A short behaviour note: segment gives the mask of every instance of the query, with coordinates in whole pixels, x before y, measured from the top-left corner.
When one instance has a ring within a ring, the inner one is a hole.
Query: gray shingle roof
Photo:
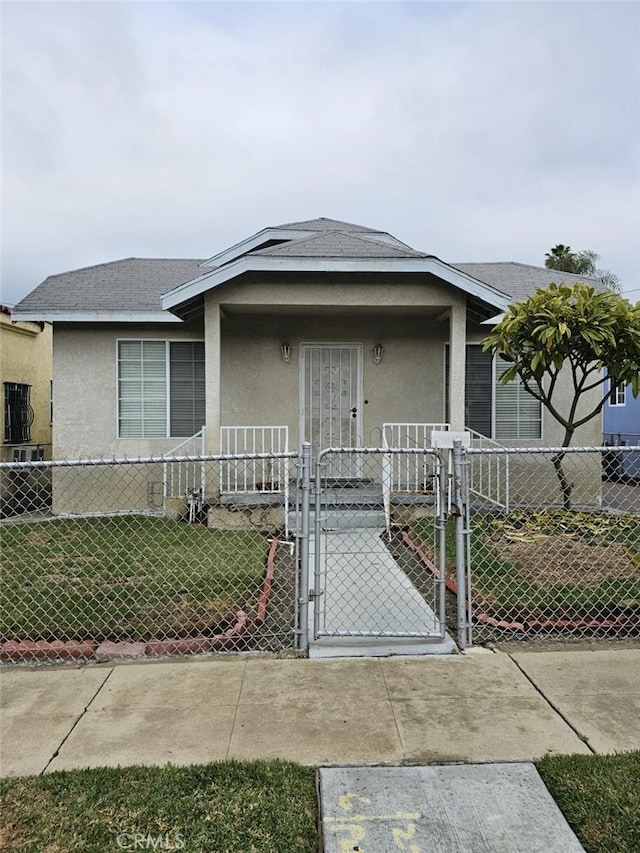
[[[605,288],[599,280],[563,272],[516,262],[489,262],[485,263],[455,263],[450,265],[499,290],[507,295],[515,302],[532,295],[537,288],[546,287],[553,282],[557,283],[564,281],[568,284],[580,282],[587,282],[599,290]]]
[[[112,314],[162,312],[161,296],[179,285],[197,278],[207,271],[200,266],[204,260],[186,259],[152,259],[128,258],[50,276],[14,307],[14,312],[40,315],[81,312]],[[388,233],[366,227],[327,218],[317,219],[277,226],[274,229],[307,232],[296,238],[250,251],[245,254],[287,258],[353,258],[357,259],[433,257],[409,247]],[[505,294],[515,301],[531,294],[537,287],[546,286],[553,281],[581,281],[583,277],[514,262],[495,263],[466,263],[450,265]],[[600,288],[600,282],[589,280]]]
[[[271,228],[281,230],[331,231],[336,230],[354,232],[360,232],[381,233],[374,229],[364,226],[324,217],[320,217],[315,219],[298,222],[284,224],[276,226],[268,226]]]
[[[323,257],[346,258],[368,258],[425,257],[425,255],[397,241],[389,235],[378,232],[359,234],[342,230],[327,230],[310,237],[304,237],[247,253],[254,255],[282,257]]]
[[[196,277],[202,273],[198,260],[128,258],[50,276],[15,306],[14,312],[73,312],[161,312],[161,295],[179,285]]]

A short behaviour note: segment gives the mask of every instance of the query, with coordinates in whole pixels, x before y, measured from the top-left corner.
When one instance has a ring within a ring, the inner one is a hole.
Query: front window
[[[118,417],[120,438],[148,438],[189,437],[202,429],[205,418],[204,342],[180,341],[132,340],[118,342]]]
[[[20,383],[4,382],[4,442],[8,444],[16,444],[31,441],[30,431],[34,415],[30,403],[30,385]]]
[[[521,380],[517,378],[505,385],[499,384],[499,378],[508,366],[499,359],[494,358],[490,352],[483,352],[481,345],[471,344],[466,346],[465,395],[465,425],[470,429],[484,436],[498,440],[524,440],[540,439],[542,435],[542,411],[540,402],[527,393]],[[449,346],[446,350],[446,374],[448,391],[449,361]],[[449,419],[449,398],[447,393],[446,419]]]

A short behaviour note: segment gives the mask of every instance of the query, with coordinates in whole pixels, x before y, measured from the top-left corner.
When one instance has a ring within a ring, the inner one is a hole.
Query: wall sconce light
[[[289,362],[291,357],[291,346],[286,339],[281,345],[281,354],[283,362]]]
[[[377,343],[373,349],[373,360],[374,364],[379,364],[383,357],[384,352],[384,348],[381,343]]]

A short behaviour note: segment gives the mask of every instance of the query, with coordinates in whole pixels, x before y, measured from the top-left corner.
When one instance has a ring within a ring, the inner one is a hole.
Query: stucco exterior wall
[[[118,439],[117,406],[117,340],[124,339],[174,340],[203,340],[202,324],[161,324],[142,327],[131,324],[56,324],[54,332],[54,351],[53,364],[54,386],[53,428],[54,440],[53,450],[55,459],[82,459],[124,457],[132,458],[162,455],[180,443],[180,439]]]
[[[365,444],[379,445],[381,424],[386,421],[419,422],[443,421],[444,415],[444,344],[448,334],[448,323],[437,323],[424,318],[370,317],[352,318],[328,315],[321,317],[298,317],[294,318],[251,317],[226,321],[222,344],[222,395],[221,418],[224,425],[288,424],[293,447],[297,447],[301,389],[300,352],[302,343],[362,343],[362,396],[361,441]],[[291,359],[287,364],[281,359],[280,346],[285,339],[291,344]],[[373,362],[373,348],[378,341],[384,345],[384,357],[378,365]]]
[[[414,422],[441,422],[444,418],[444,344],[450,336],[449,310],[454,307],[458,326],[466,304],[465,296],[430,276],[412,277],[410,282],[400,276],[331,276],[330,280],[320,275],[277,279],[254,276],[213,290],[204,297],[208,347],[213,345],[220,329],[220,377],[207,365],[207,399],[211,425],[217,415],[221,425],[283,424],[289,427],[292,447],[298,447],[301,386],[300,349],[302,343],[357,343],[363,345],[362,380],[361,442],[379,445],[381,424],[387,421]],[[382,363],[373,364],[372,349],[379,341],[385,347]],[[291,359],[287,364],[281,359],[280,346],[285,339],[291,345]],[[209,450],[216,451],[216,427],[209,429]]]
[[[50,458],[51,453],[50,394],[50,381],[52,377],[52,325],[27,322],[12,323],[10,314],[0,313],[0,349],[1,383],[12,382],[31,385],[30,402],[34,415],[29,444],[39,444],[43,446],[45,458]],[[4,441],[4,397],[0,409],[0,436]],[[9,448],[2,447],[2,459],[8,460]]]

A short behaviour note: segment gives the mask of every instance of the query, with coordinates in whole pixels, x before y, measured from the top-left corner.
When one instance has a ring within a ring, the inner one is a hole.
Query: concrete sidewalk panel
[[[341,853],[347,850],[385,851],[398,850],[440,853],[583,853],[582,847],[544,785],[534,766],[530,764],[497,764],[492,765],[368,768],[322,768],[319,772],[322,827],[325,853]]]
[[[92,706],[92,710],[103,710],[157,708],[170,708],[181,710],[206,706],[233,705],[238,701],[246,664],[246,660],[200,661],[170,663],[162,662],[150,662],[117,666]]]
[[[536,692],[508,655],[498,654],[487,655],[409,658],[388,659],[380,662],[391,700],[431,699],[441,697],[477,698],[531,695]]]
[[[312,703],[320,699],[325,703],[356,701],[360,702],[387,701],[388,696],[386,684],[377,660],[357,659],[347,661],[341,660],[254,660],[247,661],[247,667],[240,700],[242,704],[280,703]]]
[[[591,747],[598,752],[607,753],[640,748],[640,649],[618,649],[610,650],[576,651],[572,650],[545,653],[527,652],[514,653],[513,658],[546,698],[588,741]]]
[[[167,763],[183,765],[226,759],[236,708],[231,706],[199,707],[188,710],[164,709],[124,709],[90,712],[84,715],[49,767],[49,771],[87,767],[130,765],[140,764],[161,766]]]
[[[9,776],[38,774],[43,771],[77,721],[111,673],[109,668],[3,668],[0,674],[0,706],[2,735],[0,745],[0,775]]]
[[[514,696],[465,698],[443,697],[426,700],[411,700],[392,703],[403,747],[405,760],[416,763],[426,763],[462,761],[533,761],[548,753],[588,753],[589,749],[543,699],[535,694],[527,697]]]
[[[36,775],[43,772],[65,738],[78,720],[78,716],[61,713],[33,715],[4,714],[2,720],[0,750],[0,776],[6,777],[12,776]]]
[[[1,669],[0,674],[0,708],[3,714],[18,714],[26,716],[58,714],[79,715],[92,700],[96,693],[108,678],[111,672],[111,668],[96,668],[84,667],[76,669],[58,668]]]
[[[232,736],[229,757],[241,760],[281,758],[308,765],[346,763],[366,764],[402,761],[403,755],[392,710],[389,702],[334,701],[325,699],[319,694],[313,701],[307,703],[240,705]]]

